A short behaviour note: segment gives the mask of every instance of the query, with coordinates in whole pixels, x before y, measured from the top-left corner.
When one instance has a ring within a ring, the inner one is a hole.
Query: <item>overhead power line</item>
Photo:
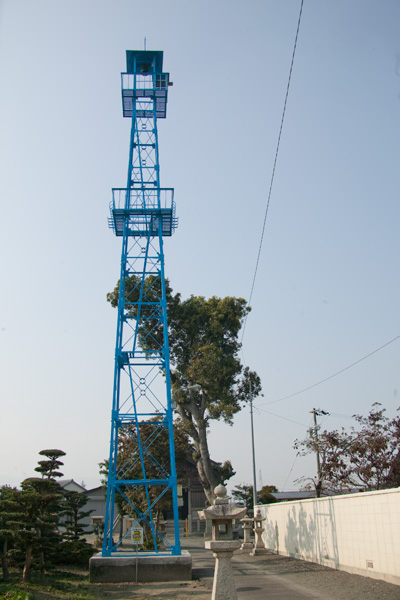
[[[340,370],[321,380],[309,386],[289,395],[285,396],[269,402],[257,405],[257,407],[271,404],[279,402],[296,396],[301,394],[322,384],[329,380],[330,380],[348,370],[370,357],[391,344],[400,339],[400,334],[395,337],[381,346],[354,362]]]
[[[256,262],[248,304],[250,306],[254,290],[258,269],[265,230],[274,180],[280,145],[281,138],[285,116],[293,68],[301,20],[304,0],[301,0],[300,10],[298,20],[296,33],[291,62],[287,86],[283,109],[279,133],[277,143],[274,162],[273,166],[268,195],[267,203],[264,215],[263,225]],[[241,342],[243,341],[247,320],[247,314],[243,325]]]
[[[270,415],[284,420],[301,426],[305,428],[307,428],[307,426],[305,424],[301,423],[298,422],[288,418],[281,415],[277,415],[276,413],[273,413],[265,409],[260,408],[259,409],[260,405],[255,405],[255,409],[256,408],[260,411]]]

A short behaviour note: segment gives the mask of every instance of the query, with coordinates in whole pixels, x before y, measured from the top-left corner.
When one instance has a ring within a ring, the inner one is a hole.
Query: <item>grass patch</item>
[[[32,596],[28,593],[20,590],[13,589],[11,590],[10,590],[4,594],[0,594],[0,600],[31,600]]]
[[[30,581],[27,583],[21,583],[21,573],[12,573],[9,581],[0,581],[0,600],[45,600],[49,599],[72,600],[95,600],[96,596],[89,591],[88,571],[63,568],[63,570],[55,570],[43,576],[38,573],[33,573]]]

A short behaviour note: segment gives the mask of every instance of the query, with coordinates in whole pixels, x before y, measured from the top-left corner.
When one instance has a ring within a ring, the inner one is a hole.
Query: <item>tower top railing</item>
[[[157,118],[166,118],[166,112],[169,78],[169,73],[151,74],[141,74],[121,73],[121,80],[122,97],[123,117],[132,117],[133,109],[133,103],[135,100],[146,99],[153,100],[155,104]]]
[[[133,212],[133,214],[144,211],[151,210],[171,209],[175,206],[174,199],[174,188],[112,188],[112,199],[113,209],[125,209]]]

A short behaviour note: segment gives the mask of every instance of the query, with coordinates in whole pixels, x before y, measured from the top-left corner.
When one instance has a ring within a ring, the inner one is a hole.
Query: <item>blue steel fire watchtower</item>
[[[110,224],[116,235],[122,237],[122,248],[116,344],[110,451],[103,551],[103,557],[125,550],[132,530],[144,524],[151,533],[153,551],[177,555],[181,553],[179,540],[177,482],[175,464],[166,304],[163,246],[163,236],[171,236],[177,225],[172,188],[160,188],[157,118],[166,118],[169,73],[162,73],[163,51],[127,51],[127,72],[122,74],[122,97],[123,115],[132,119],[127,188],[113,190]],[[114,531],[117,516],[114,507],[121,499],[129,510],[132,526],[119,542]],[[162,508],[172,505],[174,520],[174,542],[169,542],[157,527]],[[131,450],[122,460],[120,451],[122,439]],[[120,547],[126,538],[125,548]],[[159,447],[164,449],[161,457]]]

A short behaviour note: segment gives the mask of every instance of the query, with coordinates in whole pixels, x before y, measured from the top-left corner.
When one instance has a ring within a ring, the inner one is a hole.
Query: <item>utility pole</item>
[[[314,408],[309,412],[313,414],[314,427],[313,430],[314,437],[316,444],[315,449],[317,461],[317,478],[316,493],[316,497],[320,497],[321,489],[322,485],[321,474],[321,465],[319,448],[318,441],[318,431],[317,416],[324,415],[328,415],[329,413],[325,411],[318,409]]]
[[[257,505],[257,494],[256,473],[255,453],[254,438],[253,414],[253,397],[252,393],[251,380],[250,383],[250,406],[251,428],[252,454],[253,478],[253,506]]]

